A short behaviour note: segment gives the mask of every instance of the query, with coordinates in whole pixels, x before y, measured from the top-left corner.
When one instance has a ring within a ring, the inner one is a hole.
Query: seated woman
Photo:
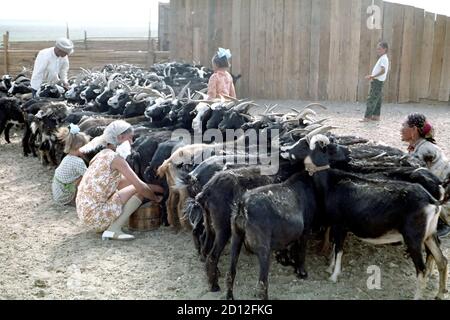
[[[74,205],[75,198],[77,191],[78,184],[80,183],[81,179],[87,168],[85,163],[81,157],[82,155],[79,149],[89,142],[89,137],[80,131],[80,129],[75,124],[70,124],[69,127],[60,128],[57,133],[57,138],[64,143],[64,151],[67,155],[63,159],[60,164],[56,169],[52,183],[52,192],[54,201],[63,205]]]
[[[430,122],[426,119],[425,115],[418,113],[413,113],[408,115],[402,126],[401,133],[402,141],[409,142],[408,152],[422,160],[426,163],[429,170],[443,181],[445,181],[450,178],[450,164],[447,158],[441,149],[436,144],[434,137],[434,131]],[[444,236],[450,233],[450,227],[448,224],[450,217],[450,204],[448,203],[443,205],[441,211],[441,218],[438,225],[438,236]]]
[[[102,239],[108,239],[129,240],[134,239],[133,235],[125,234],[122,230],[122,226],[127,222],[129,217],[141,204],[144,198],[157,202],[161,201],[162,197],[155,195],[155,193],[163,193],[163,188],[156,185],[148,185],[138,178],[125,160],[130,153],[133,134],[133,129],[130,124],[122,120],[116,120],[107,126],[101,136],[94,138],[91,142],[81,149],[82,152],[89,152],[101,145],[106,147],[91,160],[90,164],[81,181],[76,199],[77,214],[84,223],[99,232],[103,232]]]

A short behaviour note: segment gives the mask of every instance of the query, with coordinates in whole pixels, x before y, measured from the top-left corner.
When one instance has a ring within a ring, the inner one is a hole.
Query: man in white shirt
[[[380,116],[381,108],[383,92],[382,91],[385,80],[386,80],[389,69],[389,60],[387,56],[388,46],[387,42],[380,42],[377,47],[376,51],[379,58],[377,62],[372,71],[371,75],[366,76],[366,79],[371,80],[371,84],[370,93],[367,102],[366,110],[363,122],[370,121],[380,121]]]
[[[61,38],[56,41],[55,46],[41,50],[38,54],[35,61],[31,81],[31,86],[33,93],[33,97],[35,97],[37,92],[40,88],[41,84],[44,82],[51,84],[55,84],[59,82],[67,89],[69,85],[68,80],[69,61],[68,56],[73,53],[73,42],[66,38]]]

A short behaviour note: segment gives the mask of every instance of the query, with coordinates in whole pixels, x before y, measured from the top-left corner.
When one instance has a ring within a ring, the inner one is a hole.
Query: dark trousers
[[[377,116],[378,117],[380,116],[381,108],[382,101],[383,91],[382,92],[384,82],[374,79],[371,83],[370,93],[367,102],[366,107],[365,118],[369,118],[373,116]]]

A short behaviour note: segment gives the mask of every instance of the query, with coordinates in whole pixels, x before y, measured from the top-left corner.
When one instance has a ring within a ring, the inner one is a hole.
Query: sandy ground
[[[135,233],[137,239],[132,242],[102,241],[99,235],[85,230],[78,220],[74,208],[54,205],[51,198],[51,181],[54,168],[42,166],[36,158],[26,158],[21,155],[20,136],[15,135],[12,144],[6,145],[2,135],[0,142],[0,299],[223,299],[225,285],[224,276],[228,268],[229,256],[227,247],[219,265],[222,272],[220,279],[222,291],[218,293],[208,292],[203,264],[197,256],[190,234],[185,232],[176,232],[166,227],[146,233]],[[415,271],[412,261],[404,257],[405,250],[404,246],[374,246],[363,243],[351,236],[346,243],[343,261],[343,272],[337,285],[328,281],[326,258],[317,254],[319,241],[311,241],[307,261],[309,280],[297,280],[290,267],[283,267],[272,260],[269,281],[269,296],[273,299],[409,299],[413,297],[415,286]],[[438,129],[437,140],[446,153],[450,154],[450,134],[446,129],[450,128],[450,107],[446,105],[409,104],[405,105],[383,105],[383,119],[380,124],[358,122],[366,108],[362,104],[325,103],[330,109],[319,114],[333,118],[331,122],[340,126],[336,133],[357,135],[383,141],[393,146],[406,149],[399,138],[399,129],[404,116],[413,111],[425,112]],[[254,299],[258,270],[258,264],[255,256],[242,253],[239,261],[235,294],[236,299]],[[369,266],[378,266],[381,277],[381,289],[368,289],[367,282],[371,274]],[[425,298],[433,298],[437,291],[438,271],[434,271],[428,283]],[[283,101],[284,106],[304,106],[307,102]],[[449,255],[450,241],[445,238],[442,245],[445,256]]]

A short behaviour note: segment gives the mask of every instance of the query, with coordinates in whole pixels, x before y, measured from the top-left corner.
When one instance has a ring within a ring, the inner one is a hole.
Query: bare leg
[[[120,190],[128,186],[133,185],[124,177],[123,176],[118,185],[118,190]]]

